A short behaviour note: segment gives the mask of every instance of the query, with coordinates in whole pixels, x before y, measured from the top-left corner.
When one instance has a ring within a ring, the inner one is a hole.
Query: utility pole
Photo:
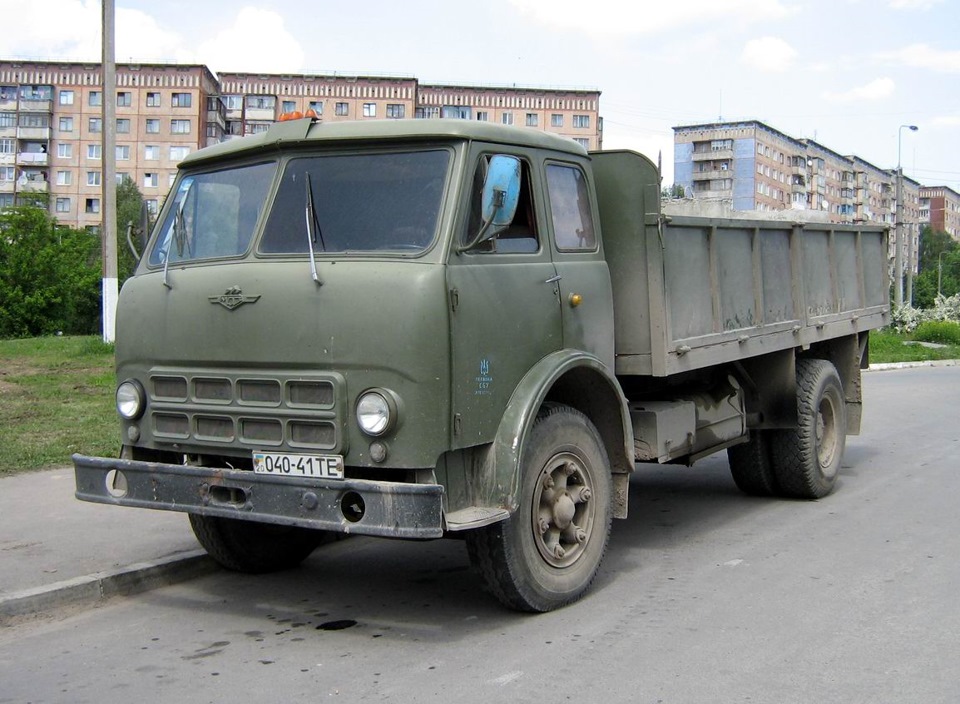
[[[118,268],[117,249],[115,153],[116,131],[116,77],[114,35],[114,0],[102,0],[102,131],[101,156],[103,169],[101,181],[102,205],[101,213],[102,269],[102,335],[104,342],[112,343],[115,339],[118,292]]]
[[[903,179],[901,161],[902,129],[907,128],[914,132],[918,130],[917,125],[900,125],[898,132],[898,151],[896,193],[896,219],[895,242],[895,276],[896,280],[895,297],[895,303],[897,307],[903,306],[903,206],[902,202],[903,196]]]

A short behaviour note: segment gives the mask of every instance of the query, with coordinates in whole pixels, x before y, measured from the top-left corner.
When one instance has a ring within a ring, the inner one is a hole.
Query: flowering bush
[[[949,297],[938,295],[935,300],[934,307],[929,309],[916,309],[909,305],[904,305],[894,309],[891,316],[891,326],[897,333],[906,334],[914,332],[920,324],[929,321],[937,321],[960,322],[960,293]]]

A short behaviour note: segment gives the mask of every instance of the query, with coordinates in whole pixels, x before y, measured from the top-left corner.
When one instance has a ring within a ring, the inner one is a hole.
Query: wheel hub
[[[542,468],[534,495],[533,528],[534,539],[540,554],[547,563],[555,567],[566,567],[574,563],[580,556],[590,536],[594,513],[591,502],[592,490],[589,472],[582,460],[572,453],[559,453],[550,459]]]

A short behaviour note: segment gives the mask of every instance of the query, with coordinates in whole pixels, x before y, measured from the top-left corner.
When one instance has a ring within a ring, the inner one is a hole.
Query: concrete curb
[[[52,610],[68,606],[94,606],[112,597],[136,594],[208,574],[220,568],[203,550],[193,550],[146,562],[138,563],[115,570],[95,573],[40,587],[24,590],[0,597],[0,626],[14,617],[27,616],[36,616]]]
[[[928,360],[924,361],[871,364],[866,371],[886,371],[911,368],[924,367],[950,367],[960,365],[960,360]]]

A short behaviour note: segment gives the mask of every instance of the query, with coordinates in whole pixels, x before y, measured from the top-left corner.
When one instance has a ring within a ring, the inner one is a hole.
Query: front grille
[[[150,428],[156,441],[163,443],[258,449],[275,448],[343,453],[340,412],[343,407],[344,380],[337,375],[323,375],[279,373],[253,376],[229,373],[200,373],[170,369],[155,369],[148,378]]]

